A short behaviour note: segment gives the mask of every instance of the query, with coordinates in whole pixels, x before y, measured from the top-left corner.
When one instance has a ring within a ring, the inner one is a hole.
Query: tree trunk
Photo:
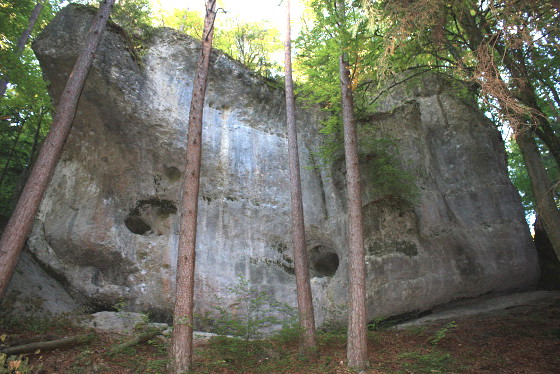
[[[32,146],[27,162],[28,167],[33,164],[32,163],[33,159],[39,143],[39,139],[44,115],[45,108],[42,106],[40,109],[39,116]]]
[[[296,280],[299,320],[303,333],[303,343],[302,347],[305,352],[313,354],[316,347],[314,312],[309,274],[308,256],[305,243],[305,229],[302,199],[301,183],[295,112],[295,103],[292,74],[290,0],[287,0],[286,7],[287,18],[285,48],[285,85],[286,107],[288,138],[288,152],[289,160],[292,219],[292,234]]]
[[[542,219],[542,223],[557,256],[560,260],[560,212],[557,207],[554,198],[554,187],[550,180],[549,176],[540,156],[539,150],[533,137],[533,126],[523,125],[515,134],[516,140],[524,160],[531,184],[535,200],[535,209]],[[500,53],[507,69],[517,85],[515,93],[510,95],[532,110],[532,115],[537,118],[530,118],[537,126],[535,134],[540,137],[549,149],[557,164],[560,168],[560,143],[543,111],[538,106],[537,93],[531,82],[523,56],[519,51],[513,50],[510,57],[510,51],[498,43],[494,43],[494,48]],[[523,113],[514,113],[519,119],[519,123],[523,124]],[[503,111],[509,110],[506,104],[498,98]]]
[[[546,146],[553,157],[558,168],[560,168],[560,139],[555,133],[546,115],[539,105],[537,93],[528,72],[525,56],[520,50],[513,49],[508,49],[505,42],[493,44],[494,48],[502,58],[504,64],[512,78],[512,82],[516,82],[516,87],[512,96],[518,100],[529,109],[532,111],[532,120],[537,126],[534,133]],[[521,116],[524,114],[520,113],[517,115]]]
[[[77,104],[96,51],[101,40],[105,26],[115,0],[103,0],[88,32],[83,49],[75,64],[61,96],[51,128],[37,159],[0,241],[0,298],[3,296],[16,265],[22,248],[30,231],[44,193],[62,152],[64,144],[70,132]]]
[[[204,103],[215,19],[216,15],[216,0],[206,0],[206,13],[202,43],[202,47],[194,79],[192,99],[190,109],[187,142],[186,165],[183,184],[182,212],[180,224],[176,281],[176,298],[174,310],[174,324],[170,354],[170,361],[169,372],[174,374],[188,372],[192,366],[193,344],[193,320],[195,259],[198,201],[200,176],[203,108]]]
[[[560,212],[557,207],[553,194],[553,187],[549,180],[547,172],[540,158],[537,146],[529,131],[521,131],[516,134],[516,140],[524,160],[530,180],[536,204],[535,210],[540,217],[543,225],[557,256],[560,260]]]
[[[32,353],[36,352],[37,350],[44,351],[64,348],[70,346],[74,347],[77,345],[86,344],[92,342],[96,337],[96,333],[91,333],[87,334],[84,334],[71,337],[54,340],[40,342],[36,342],[12,347],[0,348],[0,353],[3,353],[9,356],[14,355]]]
[[[17,43],[16,48],[16,52],[20,55],[26,44],[37,21],[40,13],[43,7],[42,1],[38,1],[33,10],[29,19],[28,28],[24,30]],[[8,77],[5,77],[5,79],[0,79],[0,99],[4,97],[7,87],[8,81]]]
[[[349,71],[349,67],[343,53],[339,60],[342,100],[342,111],[344,131],[344,140],[348,202],[348,246],[349,290],[348,330],[347,357],[349,366],[359,370],[363,369],[369,365],[367,354],[367,328],[366,305],[366,279],[361,190],[358,151],[358,143],[353,110],[353,100]]]

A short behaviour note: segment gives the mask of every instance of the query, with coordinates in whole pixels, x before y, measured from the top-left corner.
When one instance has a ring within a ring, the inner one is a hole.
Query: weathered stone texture
[[[163,319],[170,315],[173,295],[180,193],[192,81],[199,49],[198,42],[169,29],[158,29],[138,54],[132,54],[122,33],[113,27],[107,31],[80,100],[73,129],[44,200],[28,245],[34,257],[100,311],[124,300],[130,310],[149,311]],[[484,116],[447,91],[442,82],[432,77],[422,81],[423,87],[389,93],[380,108],[386,112],[374,124],[399,145],[403,165],[416,177],[420,197],[415,205],[378,199],[373,182],[364,177],[369,316],[392,315],[431,307],[460,298],[530,286],[538,276],[536,257],[517,194],[507,177],[504,150],[498,133]],[[291,256],[288,176],[283,94],[223,54],[213,52],[204,116],[202,172],[197,253],[196,300],[198,310],[212,309],[214,300],[226,305],[234,297],[228,290],[241,277],[276,299],[295,305],[295,284]],[[310,252],[314,298],[318,323],[341,319],[345,312],[347,283],[344,172],[335,166],[315,169],[312,154],[319,142],[317,113],[299,110],[301,159],[308,248]],[[77,6],[66,7],[33,44],[55,97],[59,96],[92,16]]]

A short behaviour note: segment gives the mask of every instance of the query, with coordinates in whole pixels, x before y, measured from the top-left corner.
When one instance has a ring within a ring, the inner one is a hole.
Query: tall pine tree
[[[286,2],[286,16],[285,63],[285,88],[288,141],[288,148],[290,179],[292,227],[292,242],[294,254],[294,262],[296,278],[298,308],[300,325],[303,331],[303,346],[304,350],[311,353],[316,347],[314,312],[309,275],[309,269],[307,252],[305,244],[305,229],[302,196],[298,144],[297,139],[294,92],[292,74],[290,0]]]
[[[180,223],[176,283],[176,298],[174,310],[172,342],[170,352],[170,363],[169,372],[174,374],[188,372],[192,366],[193,346],[194,283],[198,202],[200,179],[203,108],[206,90],[216,11],[216,0],[206,0],[206,12],[201,52],[195,74],[192,99],[190,109],[187,142],[186,165],[183,184],[182,214]]]

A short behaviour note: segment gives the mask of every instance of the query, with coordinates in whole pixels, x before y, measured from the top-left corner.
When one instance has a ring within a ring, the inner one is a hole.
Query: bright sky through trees
[[[220,0],[217,5],[225,10],[228,17],[234,17],[247,22],[252,22],[267,21],[280,31],[284,33],[285,25],[285,3],[281,0]],[[155,9],[159,7],[165,10],[170,10],[175,8],[180,9],[186,8],[204,13],[204,0],[152,0]],[[293,27],[292,34],[294,38],[300,31],[300,19],[304,11],[303,0],[292,0],[292,21]]]

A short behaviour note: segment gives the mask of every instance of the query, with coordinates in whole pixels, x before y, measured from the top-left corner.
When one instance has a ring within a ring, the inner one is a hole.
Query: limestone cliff
[[[123,33],[111,26],[106,32],[80,100],[73,129],[40,210],[28,247],[35,260],[57,277],[71,294],[82,296],[85,304],[97,309],[108,309],[123,300],[128,309],[147,311],[163,319],[170,315],[173,297],[181,178],[183,172],[186,132],[193,77],[199,49],[198,42],[170,29],[156,29],[139,51],[132,52]],[[499,133],[480,112],[452,94],[441,81],[431,76],[421,82],[423,87],[390,92],[382,104],[383,115],[373,116],[370,124],[395,141],[403,164],[414,177],[420,195],[414,204],[378,199],[372,182],[364,172],[369,318],[426,309],[455,299],[531,286],[538,276],[537,259],[517,193],[507,178],[505,156]],[[198,312],[209,310],[217,299],[225,306],[233,296],[228,290],[241,277],[276,299],[295,305],[295,286],[290,239],[289,189],[283,93],[218,51],[213,52],[203,123],[203,156],[197,252],[196,301]],[[344,171],[336,164],[318,169],[312,153],[320,142],[318,113],[301,109],[298,113],[306,227],[311,263],[313,292],[318,323],[344,318],[347,282]],[[54,98],[58,98],[80,48],[93,14],[82,8],[70,6],[61,11],[33,44]]]

